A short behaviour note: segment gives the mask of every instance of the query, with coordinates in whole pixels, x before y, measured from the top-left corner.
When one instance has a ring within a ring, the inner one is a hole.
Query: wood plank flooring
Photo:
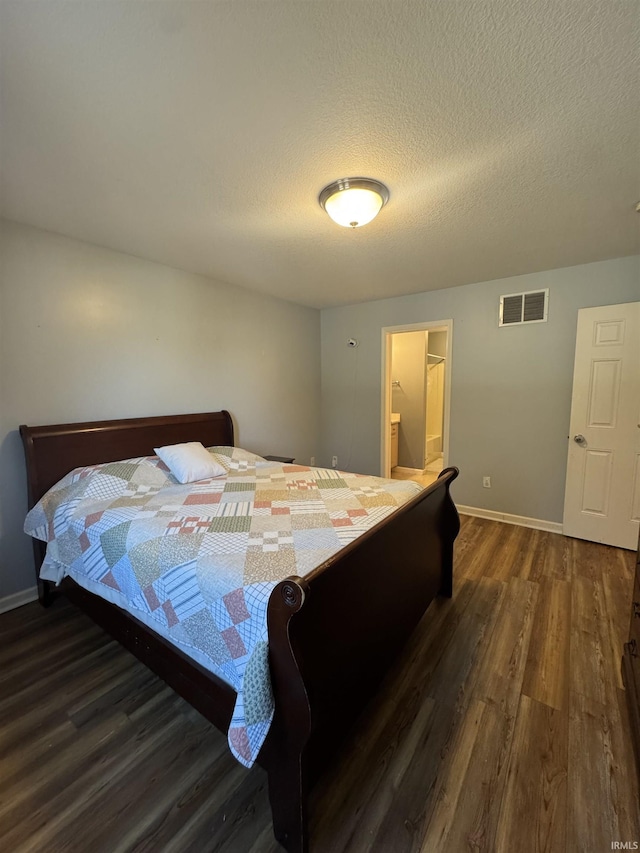
[[[633,553],[550,534],[464,516],[456,550],[454,599],[435,601],[382,690],[360,722],[338,760],[319,782],[311,798],[311,853],[503,853],[594,853],[613,849],[612,842],[640,842],[640,804],[620,668],[632,590]],[[0,850],[15,853],[162,851],[168,853],[278,853],[272,833],[264,772],[257,768],[247,772],[228,754],[226,739],[146,669],[63,599],[46,611],[36,603],[0,616]]]

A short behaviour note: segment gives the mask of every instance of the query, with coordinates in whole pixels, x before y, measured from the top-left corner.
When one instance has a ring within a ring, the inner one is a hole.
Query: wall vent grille
[[[514,325],[537,322],[546,322],[548,314],[548,300],[549,290],[545,289],[540,291],[534,291],[505,295],[500,297],[499,326]]]

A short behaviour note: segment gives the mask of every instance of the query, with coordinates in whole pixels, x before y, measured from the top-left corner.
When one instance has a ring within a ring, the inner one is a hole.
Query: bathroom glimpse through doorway
[[[397,479],[412,479],[426,486],[436,479],[440,470],[448,464],[452,319],[382,328],[382,375],[381,476]]]

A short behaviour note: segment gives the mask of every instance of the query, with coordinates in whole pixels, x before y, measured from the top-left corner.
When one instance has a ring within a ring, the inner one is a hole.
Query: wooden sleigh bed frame
[[[459,519],[448,489],[459,470],[447,467],[436,482],[305,577],[290,577],[276,584],[268,603],[270,665],[275,707],[275,718],[257,761],[266,770],[275,837],[291,853],[307,853],[307,790],[369,699],[435,596],[452,594],[453,544],[459,530]],[[54,484],[76,467],[153,454],[153,447],[195,440],[206,446],[234,444],[233,423],[228,411],[210,413],[20,428],[26,456],[30,508]],[[126,612],[65,578],[60,585],[66,596],[163,679],[220,730],[227,732],[236,696],[234,690]],[[52,583],[38,579],[39,601],[47,606],[55,592]],[[34,539],[37,571],[44,557],[46,544]]]

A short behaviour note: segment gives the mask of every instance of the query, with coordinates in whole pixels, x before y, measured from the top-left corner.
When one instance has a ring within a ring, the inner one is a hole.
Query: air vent
[[[502,326],[536,322],[543,322],[547,321],[548,305],[548,289],[543,290],[506,295],[500,297],[499,325]]]

